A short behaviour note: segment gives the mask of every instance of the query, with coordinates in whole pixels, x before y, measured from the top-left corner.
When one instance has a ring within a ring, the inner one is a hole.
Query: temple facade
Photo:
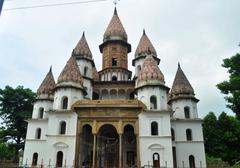
[[[197,104],[199,100],[195,97],[194,90],[179,65],[171,88],[165,85],[164,76],[159,67],[160,60],[154,47],[144,30],[135,52],[132,64],[135,68],[134,75],[128,68],[128,55],[131,51],[131,46],[128,42],[128,36],[115,9],[111,20],[103,36],[103,42],[99,46],[102,57],[102,69],[97,71],[93,58],[84,33],[76,46],[73,50],[70,57],[55,83],[51,68],[37,91],[37,98],[33,109],[32,118],[28,120],[28,126],[24,152],[23,164],[35,167],[44,167],[107,168],[153,167],[158,168],[206,168],[206,164],[202,130],[202,120],[198,117]]]

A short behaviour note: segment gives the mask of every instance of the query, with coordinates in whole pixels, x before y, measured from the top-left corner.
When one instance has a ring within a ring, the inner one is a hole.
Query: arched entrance
[[[134,167],[132,166],[136,165],[136,137],[134,133],[134,129],[133,126],[129,125],[127,125],[124,127],[123,140],[123,166],[127,168],[128,167]]]
[[[93,139],[92,128],[89,124],[83,126],[82,131],[80,137],[80,154],[81,152],[80,159],[80,167],[84,166],[87,167],[91,167],[92,165],[93,149]]]
[[[153,168],[160,168],[160,157],[158,153],[154,153],[153,156]]]
[[[97,158],[97,164],[96,164],[98,168],[109,168],[118,167],[119,163],[119,136],[115,127],[109,124],[106,124],[101,127],[97,135]]]

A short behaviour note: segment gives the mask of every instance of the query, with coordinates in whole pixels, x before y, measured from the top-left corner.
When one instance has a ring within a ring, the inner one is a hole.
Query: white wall
[[[170,129],[170,113],[158,111],[145,111],[139,114],[139,132],[140,152],[140,156],[141,166],[148,165],[148,164],[153,165],[153,154],[157,152],[160,156],[160,165],[163,166],[173,167],[172,152],[171,134]],[[151,135],[151,122],[153,122],[154,121],[158,123],[158,135]]]
[[[147,109],[150,109],[150,98],[152,95],[156,96],[157,100],[157,110],[166,110],[167,108],[167,91],[162,89],[161,87],[153,86],[144,86],[146,87],[139,88],[137,91],[138,100],[142,101],[147,107]]]
[[[185,167],[189,167],[189,155],[193,155],[195,159],[195,163],[196,167],[199,167],[206,168],[206,164],[204,146],[203,136],[202,129],[202,124],[201,120],[172,120],[171,125],[171,126],[174,130],[175,134],[175,141],[173,141],[173,146],[177,147],[176,148],[177,159],[177,163],[179,167],[183,167],[183,161]],[[192,141],[187,141],[186,138],[186,129],[189,129],[189,127],[192,131]]]
[[[173,111],[175,111],[173,115],[174,118],[178,118],[182,119],[185,118],[184,111],[184,107],[188,106],[190,109],[190,118],[198,118],[197,105],[197,103],[191,99],[180,99],[178,100],[174,100],[171,105]]]
[[[53,107],[53,102],[48,100],[36,100],[36,102],[34,104],[32,116],[32,118],[37,119],[39,116],[39,110],[40,108],[44,108],[44,113],[43,118],[46,118],[47,117],[45,111],[48,111],[52,109]]]
[[[84,99],[83,98],[82,90],[73,88],[59,88],[55,91],[54,98],[53,109],[61,109],[62,107],[62,98],[66,96],[67,98],[68,96],[68,109],[70,110],[73,103],[74,103],[78,100]]]

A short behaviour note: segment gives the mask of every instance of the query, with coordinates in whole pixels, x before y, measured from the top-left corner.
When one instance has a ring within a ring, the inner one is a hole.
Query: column
[[[136,138],[136,140],[137,144],[136,142],[137,148],[137,167],[138,167],[142,166],[140,164],[140,148],[139,139],[139,135],[137,134],[135,134]]]
[[[79,163],[80,159],[79,160],[80,156],[80,139],[81,133],[80,126],[80,122],[78,119],[77,124],[77,128],[76,141],[75,154],[74,167],[77,168],[79,167]]]
[[[119,168],[122,168],[122,134],[119,134]]]
[[[96,158],[95,160],[96,156],[96,134],[93,134],[94,138],[93,147],[93,158],[92,163],[93,161],[92,168],[95,168],[95,162]]]

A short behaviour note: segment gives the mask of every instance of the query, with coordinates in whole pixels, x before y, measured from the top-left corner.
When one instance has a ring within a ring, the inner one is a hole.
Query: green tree
[[[12,144],[14,144],[16,150],[16,154],[19,149],[24,147],[23,146],[24,141],[26,134],[26,130],[27,126],[26,119],[30,118],[32,111],[35,98],[36,95],[29,89],[24,88],[23,86],[19,86],[15,89],[7,85],[4,89],[0,89],[0,116],[3,120],[3,123],[5,127],[5,129],[1,131],[1,136],[6,140],[11,140]]]
[[[210,113],[206,115],[203,120],[203,131],[204,139],[205,149],[206,153],[210,156],[217,156],[216,146],[218,145],[218,137],[217,122],[217,118],[213,112],[208,112]]]
[[[227,95],[225,98],[228,103],[227,106],[229,108],[238,116],[239,119],[240,115],[240,54],[238,53],[230,58],[228,58],[223,60],[223,64],[222,65],[223,67],[228,69],[229,76],[229,80],[228,81],[224,81],[218,84],[217,85],[218,88],[222,93]]]
[[[231,165],[233,165],[236,161],[240,160],[240,122],[237,118],[232,116],[228,116],[225,112],[222,112],[218,118],[217,120],[216,116],[211,112],[204,118],[203,122],[203,126],[204,140],[206,154],[211,157],[220,158],[224,161],[226,161]]]

